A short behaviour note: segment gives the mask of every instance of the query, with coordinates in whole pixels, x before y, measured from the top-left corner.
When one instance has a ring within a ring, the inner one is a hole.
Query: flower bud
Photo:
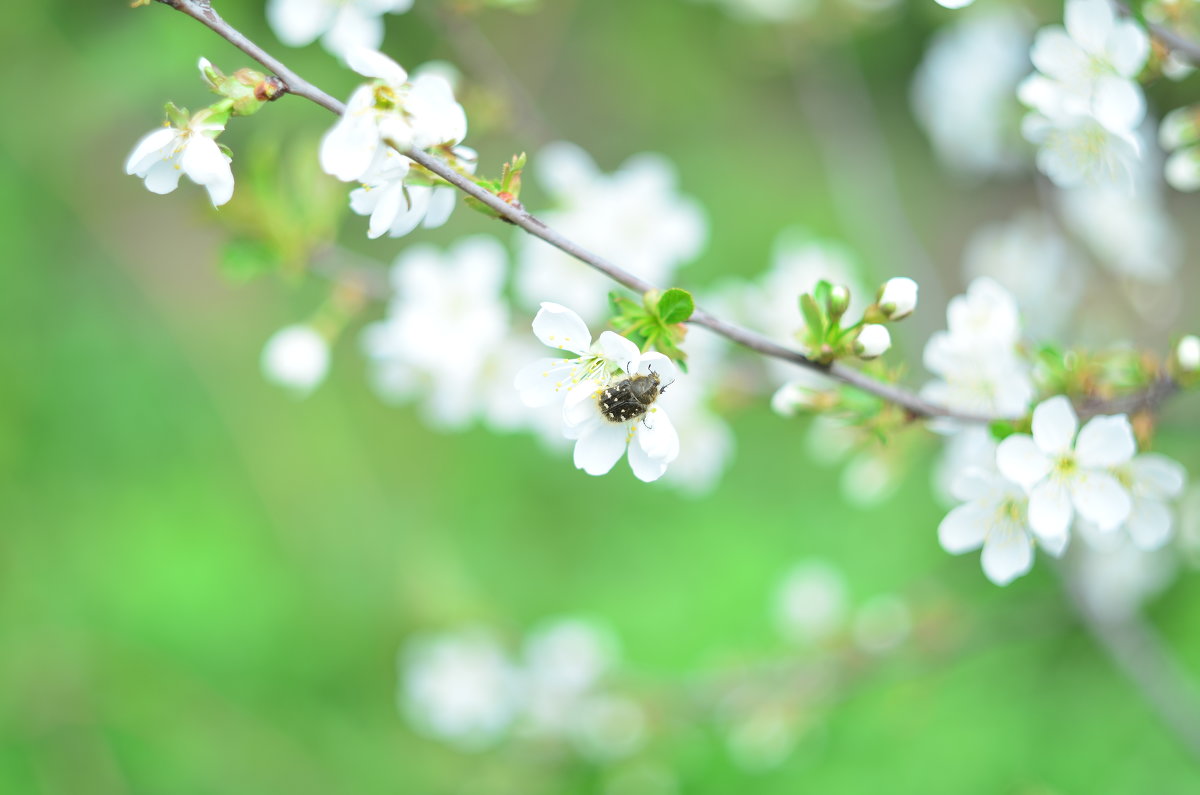
[[[850,289],[845,285],[834,285],[830,289],[827,308],[831,320],[836,321],[840,319],[848,309],[851,297]]]
[[[1176,348],[1176,358],[1180,368],[1187,372],[1194,372],[1200,369],[1200,337],[1193,335],[1187,335],[1180,340]]]
[[[1164,175],[1167,182],[1174,188],[1182,192],[1192,192],[1200,189],[1200,147],[1191,147],[1174,152],[1168,157],[1164,169]]]
[[[1200,141],[1200,109],[1196,106],[1186,106],[1174,110],[1166,114],[1161,121],[1159,129],[1159,140],[1163,150],[1172,151]]]
[[[917,304],[918,284],[912,279],[905,277],[891,278],[882,286],[877,303],[882,314],[889,320],[898,321],[910,315],[915,309]]]
[[[877,324],[869,324],[862,327],[855,342],[855,352],[861,359],[870,359],[877,358],[891,348],[890,334],[885,326]]]
[[[306,325],[292,325],[279,330],[268,341],[264,347],[261,358],[261,366],[264,376],[270,381],[291,391],[300,397],[307,395],[323,381],[328,370],[330,354],[328,342],[316,329]]]

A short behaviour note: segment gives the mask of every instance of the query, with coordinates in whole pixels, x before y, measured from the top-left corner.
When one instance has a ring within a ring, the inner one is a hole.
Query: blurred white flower
[[[961,18],[937,32],[915,74],[911,94],[915,115],[929,136],[938,157],[955,170],[980,175],[1014,172],[1027,161],[1019,130],[1020,106],[1015,97],[1016,86],[1029,69],[1028,53],[1030,37],[1024,14],[1014,9],[994,8]]]
[[[540,218],[566,237],[654,284],[668,287],[678,266],[698,256],[707,238],[707,223],[698,202],[678,194],[676,170],[662,155],[642,154],[631,157],[613,174],[601,173],[586,153],[575,145],[561,142],[549,145],[530,160],[533,174],[552,199],[556,208],[539,214]],[[523,233],[518,239],[516,288],[520,299],[532,306],[546,299],[575,308],[589,323],[603,318],[612,284],[607,278],[538,238]]]
[[[573,717],[570,737],[575,748],[583,757],[599,762],[610,762],[633,754],[645,743],[647,732],[647,717],[640,704],[628,697],[607,693],[600,693],[581,700]]]
[[[1062,218],[1070,231],[1083,241],[1098,262],[1117,274],[1147,283],[1162,284],[1171,281],[1181,265],[1183,251],[1179,235],[1167,213],[1161,194],[1161,175],[1149,152],[1134,172],[1135,194],[1117,186],[1091,186],[1057,192]]]
[[[1075,513],[1104,530],[1116,529],[1130,516],[1132,505],[1130,493],[1109,470],[1127,464],[1136,451],[1136,442],[1128,418],[1123,415],[1094,417],[1080,431],[1077,416],[1067,397],[1055,396],[1039,404],[1033,412],[1032,435],[1015,434],[1003,440],[997,448],[997,468],[1009,479],[1029,490],[1029,523],[1040,537],[1065,540]]]
[[[228,113],[214,114],[208,107],[185,119],[175,119],[183,126],[165,126],[146,135],[137,143],[128,158],[125,167],[126,173],[143,178],[147,189],[156,194],[166,194],[175,190],[182,174],[206,189],[214,207],[221,206],[231,199],[234,188],[234,180],[229,164],[231,160],[214,140],[224,129]]]
[[[610,633],[594,623],[574,618],[556,619],[531,633],[525,641],[523,676],[526,694],[524,713],[527,730],[536,735],[562,736],[570,733],[582,703],[596,688],[601,679],[613,668],[617,658],[616,641]]]
[[[266,342],[261,355],[261,370],[268,380],[287,389],[297,396],[302,397],[314,390],[324,379],[329,368],[330,354],[328,341],[316,329],[306,325],[292,325],[279,330]]]
[[[912,314],[917,305],[919,285],[913,279],[906,277],[896,277],[888,280],[884,284],[880,292],[878,303],[882,312],[889,320],[896,321],[901,320]]]
[[[970,280],[987,277],[1010,292],[1020,308],[1025,327],[1035,339],[1056,336],[1068,326],[1083,288],[1083,264],[1080,256],[1042,212],[1029,210],[1018,213],[1010,220],[987,225],[974,232],[964,252],[963,273]]]
[[[730,16],[749,22],[775,23],[808,19],[818,7],[818,0],[707,0],[723,7]]]
[[[322,139],[319,155],[322,169],[342,181],[357,181],[372,173],[379,174],[386,166],[394,176],[405,165],[397,162],[386,165],[390,146],[405,149],[458,144],[466,134],[467,123],[464,111],[454,98],[449,82],[442,76],[431,73],[409,83],[407,72],[389,57],[373,50],[357,48],[346,53],[347,64],[355,71],[373,80],[356,88],[347,102],[345,112]]]
[[[877,358],[890,349],[891,345],[891,338],[887,327],[879,324],[867,324],[860,329],[855,342],[855,352],[859,358],[866,359]]]
[[[941,377],[922,388],[920,396],[936,404],[959,410],[1011,417],[1022,416],[1035,394],[1028,365],[1015,354],[1020,330],[1019,314],[1015,302],[1006,290],[990,279],[980,278],[971,283],[966,294],[952,298],[947,307],[948,330],[937,332],[931,336],[924,350],[925,368]]]
[[[520,683],[516,669],[496,640],[486,630],[470,629],[410,640],[399,659],[401,683],[399,695],[400,707],[417,729],[428,735],[466,750],[480,750],[498,741],[514,721],[520,705]]]
[[[1019,97],[1034,110],[1025,120],[1023,131],[1029,140],[1039,145],[1038,168],[1062,188],[1084,183],[1127,182],[1140,151],[1134,133],[1145,116],[1145,100],[1136,79],[1150,52],[1149,36],[1134,20],[1117,20],[1113,5],[1107,0],[1068,0],[1065,7],[1065,29],[1055,25],[1038,31],[1030,56],[1038,71],[1021,83]]]
[[[1162,551],[1152,552],[1137,548],[1126,538],[1117,535],[1118,542],[1114,545],[1098,548],[1084,544],[1069,560],[1072,570],[1071,575],[1077,584],[1080,597],[1091,612],[1105,620],[1124,620],[1136,615],[1144,603],[1162,591],[1173,580],[1176,573],[1175,557]]]
[[[1176,346],[1176,359],[1181,369],[1188,372],[1200,371],[1200,337],[1193,335],[1185,335]]]
[[[789,571],[776,589],[773,606],[776,629],[786,640],[798,645],[811,645],[825,640],[843,627],[848,613],[848,596],[846,582],[839,570],[827,562],[813,559],[801,562]]]
[[[269,0],[266,11],[269,24],[284,44],[295,47],[307,45],[320,36],[326,50],[342,56],[357,48],[378,49],[384,38],[384,26],[381,18],[384,13],[404,13],[412,7],[414,0]]]
[[[1136,547],[1143,550],[1158,549],[1167,543],[1174,531],[1174,517],[1168,503],[1180,497],[1186,484],[1186,470],[1177,462],[1161,454],[1146,453],[1114,468],[1113,473],[1132,498],[1132,507],[1123,527]]]
[[[371,363],[373,386],[382,397],[399,401],[422,398],[425,413],[432,423],[444,427],[462,427],[481,411],[484,403],[483,376],[489,359],[503,343],[508,326],[508,308],[502,296],[507,257],[502,245],[493,237],[478,236],[462,239],[444,253],[428,245],[410,246],[396,259],[391,278],[396,291],[386,318],[363,329],[363,348]]]

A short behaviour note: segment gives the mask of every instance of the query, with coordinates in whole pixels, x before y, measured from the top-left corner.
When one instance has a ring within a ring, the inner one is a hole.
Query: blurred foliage
[[[602,792],[605,772],[563,760],[458,754],[413,734],[394,709],[396,651],[412,631],[485,621],[514,637],[548,614],[581,613],[609,623],[621,637],[630,677],[641,686],[673,693],[733,660],[785,654],[770,628],[770,593],[793,560],[824,556],[845,571],[856,599],[890,591],[948,612],[961,639],[942,655],[904,651],[861,676],[786,764],[756,775],[737,768],[710,727],[687,727],[646,752],[675,773],[681,792],[1190,793],[1200,789],[1200,772],[1068,614],[1050,565],[1002,591],[984,580],[974,557],[950,558],[937,547],[926,457],[916,455],[899,495],[869,510],[837,501],[837,472],[814,465],[800,443],[803,429],[757,409],[737,417],[738,457],[716,494],[696,501],[638,483],[623,469],[591,479],[522,436],[438,435],[370,394],[351,338],[340,344],[333,379],[308,401],[294,402],[264,384],[257,371],[258,349],[268,334],[321,303],[322,284],[230,283],[217,264],[242,276],[295,263],[333,227],[324,203],[340,204],[341,188],[297,167],[286,190],[259,185],[255,161],[277,144],[305,154],[330,119],[311,104],[286,99],[229,128],[239,191],[220,219],[274,231],[264,251],[222,233],[202,192],[187,184],[168,198],[153,196],[120,169],[135,138],[158,123],[163,100],[195,104],[206,96],[194,69],[201,53],[228,72],[246,63],[233,48],[166,7],[48,0],[11,5],[0,37],[6,74],[37,77],[8,83],[9,120],[0,130],[0,234],[4,241],[0,353],[0,492],[8,515],[0,555],[0,791],[15,793],[191,793]],[[1014,204],[1011,187],[983,192],[942,178],[906,112],[907,81],[931,29],[946,16],[930,2],[899,6],[880,24],[783,30],[734,24],[715,8],[681,1],[546,2],[535,15],[483,10],[477,20],[528,88],[554,134],[584,144],[606,168],[643,149],[668,152],[714,221],[708,253],[685,274],[699,282],[763,269],[775,230],[796,223],[846,239],[869,259],[888,250],[879,230],[838,217],[811,126],[795,103],[788,51],[804,50],[800,70],[819,76],[825,57],[858,61],[876,99],[915,224],[949,274],[970,226]],[[1191,672],[1200,672],[1200,585],[1186,575],[1154,607],[1154,618]],[[388,49],[407,65],[457,56],[420,0],[417,12],[389,19]],[[500,111],[467,139],[491,162],[537,145]],[[341,97],[355,81],[316,46],[282,55],[300,73]],[[1160,448],[1197,469],[1195,410],[1176,405]],[[257,2],[221,4],[231,21],[278,52]],[[352,218],[348,244],[384,260],[408,242],[363,240],[364,219]],[[464,212],[433,240],[477,230],[512,232]],[[921,332],[939,324],[937,297],[928,290]]]

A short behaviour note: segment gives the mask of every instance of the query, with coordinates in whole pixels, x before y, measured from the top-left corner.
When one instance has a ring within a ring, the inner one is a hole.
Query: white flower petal
[[[1182,492],[1186,483],[1186,471],[1184,467],[1169,457],[1160,454],[1148,453],[1135,457],[1130,465],[1135,490],[1140,490],[1148,496],[1161,499],[1178,497]]]
[[[634,434],[637,446],[653,458],[669,463],[678,457],[680,446],[678,434],[666,411],[655,405],[647,413],[641,422],[636,424]]]
[[[1173,516],[1168,506],[1161,501],[1142,497],[1134,499],[1131,513],[1126,523],[1126,527],[1131,539],[1138,548],[1145,550],[1154,550],[1162,547],[1171,537],[1173,526]]]
[[[370,214],[368,229],[368,238],[375,239],[380,237],[391,229],[398,215],[402,212],[406,199],[402,185],[396,184],[378,187],[373,189],[367,188],[352,192],[351,205],[354,210],[354,194],[362,192],[361,196],[368,200],[374,193],[374,206]]]
[[[391,58],[378,51],[364,47],[352,48],[345,53],[345,60],[348,66],[356,72],[366,77],[381,79],[393,86],[399,86],[407,82],[407,72]]]
[[[624,370],[630,374],[637,373],[642,354],[638,346],[626,338],[612,331],[604,331],[598,339],[595,348],[596,352],[620,366]]]
[[[1065,26],[1072,39],[1090,53],[1096,55],[1102,54],[1114,21],[1113,11],[1107,0],[1068,0],[1064,10]]]
[[[1078,428],[1077,416],[1069,400],[1064,396],[1055,396],[1039,404],[1034,410],[1032,420],[1032,431],[1033,439],[1041,450],[1051,455],[1063,453],[1069,450]]]
[[[1114,132],[1134,131],[1145,117],[1145,101],[1141,88],[1131,80],[1111,75],[1098,77],[1093,88],[1092,111],[1097,121],[1106,128]]]
[[[285,45],[295,47],[303,46],[312,42],[323,32],[327,30],[332,21],[335,7],[326,0],[270,0],[266,10],[267,18],[271,28]]]
[[[1144,29],[1137,23],[1131,20],[1123,20],[1115,25],[1109,34],[1107,42],[1108,60],[1119,74],[1127,78],[1135,78],[1145,65],[1150,53],[1150,41]]]
[[[610,471],[625,451],[628,438],[626,425],[603,422],[588,428],[587,432],[577,440],[574,451],[574,460],[575,466],[590,475],[603,475]]]
[[[1064,533],[1058,536],[1037,536],[1037,543],[1045,552],[1053,557],[1058,558],[1062,556],[1068,545],[1070,538],[1069,533]]]
[[[571,378],[576,368],[575,360],[569,360],[550,358],[541,358],[527,365],[518,372],[514,380],[514,386],[519,392],[522,400],[527,406],[536,407],[544,406],[564,399],[568,389],[572,384]]]
[[[590,332],[582,319],[572,310],[552,302],[543,302],[539,311],[535,317],[532,326],[534,334],[545,345],[580,354],[588,353],[591,342]]]
[[[1028,519],[1032,530],[1041,537],[1056,538],[1067,533],[1073,516],[1071,496],[1071,492],[1067,485],[1060,480],[1053,478],[1042,481],[1034,486],[1030,493],[1028,509]]]
[[[445,186],[438,186],[433,189],[423,223],[423,228],[437,228],[445,224],[450,217],[456,205],[457,193],[456,189]]]
[[[175,190],[183,173],[173,160],[159,160],[148,169],[144,176],[146,188],[155,194],[166,194]]]
[[[1083,467],[1106,468],[1116,466],[1130,460],[1136,451],[1136,442],[1131,425],[1125,415],[1098,416],[1090,420],[1081,430],[1075,447],[1078,463]]]
[[[1030,436],[1022,434],[1015,434],[1001,441],[996,450],[996,466],[1005,477],[1027,489],[1043,479],[1051,471],[1052,461]]]
[[[1088,70],[1088,59],[1077,43],[1060,28],[1053,27],[1040,30],[1037,34],[1030,52],[1030,58],[1038,71],[1058,81],[1070,83],[1079,79]]]
[[[169,127],[164,127],[153,131],[140,139],[128,157],[125,169],[127,174],[136,174],[142,177],[155,162],[170,156],[170,152],[164,152],[172,143],[179,131]]]
[[[1104,472],[1090,471],[1082,471],[1070,481],[1070,493],[1076,510],[1086,519],[1094,523],[1103,531],[1111,530],[1123,523],[1129,516],[1132,506],[1131,496],[1115,477]]]
[[[950,554],[959,554],[980,547],[984,542],[988,527],[994,518],[994,511],[975,502],[971,502],[956,507],[945,516],[938,527],[938,540],[943,549]]]
[[[1003,522],[990,530],[984,543],[981,559],[982,568],[988,578],[997,585],[1006,585],[1016,578],[1026,573],[1031,569],[1033,560],[1033,544],[1021,526],[1013,522]]]
[[[662,353],[652,351],[641,356],[635,372],[642,375],[648,375],[651,371],[659,376],[662,385],[668,384],[678,379],[678,371],[673,361]]]

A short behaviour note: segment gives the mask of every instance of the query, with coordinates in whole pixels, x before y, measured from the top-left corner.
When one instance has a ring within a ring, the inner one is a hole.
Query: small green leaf
[[[825,340],[825,324],[824,317],[818,304],[811,294],[805,293],[800,298],[800,308],[806,324],[811,344],[815,346],[822,344]]]
[[[678,288],[670,288],[663,293],[659,299],[657,306],[657,313],[662,322],[668,325],[685,322],[691,317],[695,308],[694,300],[688,291]]]

